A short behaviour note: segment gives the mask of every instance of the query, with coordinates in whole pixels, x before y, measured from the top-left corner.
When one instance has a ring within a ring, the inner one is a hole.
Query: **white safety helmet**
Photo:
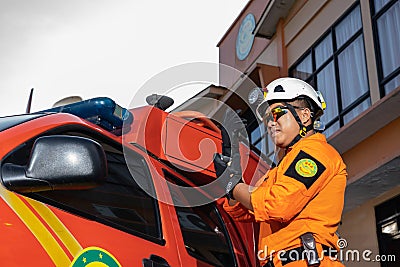
[[[256,114],[261,121],[264,115],[268,105],[277,100],[289,101],[302,96],[305,96],[312,100],[314,104],[314,108],[319,109],[314,111],[314,120],[321,116],[326,107],[326,104],[321,93],[317,91],[310,85],[302,80],[295,78],[286,77],[277,79],[268,84],[266,88],[267,90],[266,95],[264,99],[258,106],[256,110]]]

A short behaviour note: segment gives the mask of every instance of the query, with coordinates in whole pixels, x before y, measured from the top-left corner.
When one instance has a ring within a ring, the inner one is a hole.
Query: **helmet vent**
[[[277,85],[274,89],[274,92],[285,92],[285,91],[281,85]]]

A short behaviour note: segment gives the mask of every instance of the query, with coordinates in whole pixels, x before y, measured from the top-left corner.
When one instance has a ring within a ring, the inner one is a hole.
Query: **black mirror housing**
[[[22,166],[9,163],[4,164],[1,169],[1,176],[4,186],[10,190],[23,193],[53,190],[68,190],[87,189],[95,187],[101,184],[105,181],[107,174],[107,163],[104,151],[100,144],[88,138],[72,136],[55,135],[51,136],[40,137],[35,141],[27,166]]]

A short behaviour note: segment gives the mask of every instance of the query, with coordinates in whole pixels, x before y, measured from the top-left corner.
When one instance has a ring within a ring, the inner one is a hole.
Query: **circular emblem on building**
[[[301,159],[296,163],[295,168],[296,172],[300,175],[307,178],[315,176],[318,171],[318,169],[317,165],[313,160],[309,159]]]
[[[70,266],[71,267],[122,267],[119,263],[110,253],[103,249],[96,247],[88,247],[80,252],[74,259]]]
[[[253,14],[249,13],[243,20],[240,26],[237,37],[236,42],[236,54],[238,59],[240,60],[244,60],[249,54],[251,50],[254,40],[254,36],[253,32],[255,28],[255,18]]]

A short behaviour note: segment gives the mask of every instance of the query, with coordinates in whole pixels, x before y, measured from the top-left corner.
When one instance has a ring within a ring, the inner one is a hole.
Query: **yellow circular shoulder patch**
[[[115,257],[105,250],[97,247],[88,247],[81,251],[74,259],[70,266],[71,267],[122,267],[119,263],[115,258]]]
[[[313,160],[305,158],[300,160],[296,163],[295,168],[296,171],[299,175],[307,178],[315,176],[318,171],[318,167],[316,163]]]

